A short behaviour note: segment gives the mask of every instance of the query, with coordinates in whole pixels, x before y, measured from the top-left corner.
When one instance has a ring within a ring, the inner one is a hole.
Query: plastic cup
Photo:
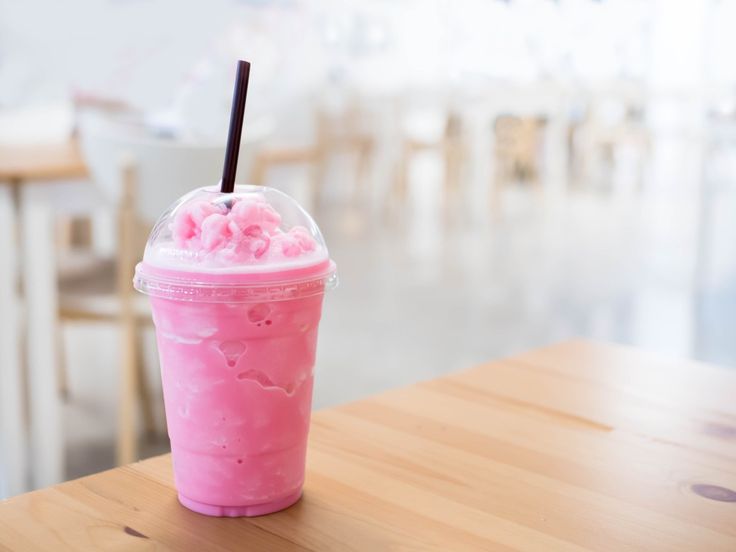
[[[136,267],[135,287],[150,296],[159,352],[168,431],[171,442],[175,481],[180,502],[193,511],[212,516],[254,516],[274,512],[290,506],[301,497],[310,417],[317,336],[325,290],[336,284],[335,266],[329,258],[320,231],[309,215],[285,194],[269,188],[238,186],[233,194],[221,194],[215,187],[198,189],[183,198],[161,217],[151,234],[143,261]],[[203,220],[214,213],[209,206],[215,206],[215,224],[234,224],[232,232],[225,229],[220,243],[207,232]],[[235,214],[240,210],[250,213],[241,221]]]

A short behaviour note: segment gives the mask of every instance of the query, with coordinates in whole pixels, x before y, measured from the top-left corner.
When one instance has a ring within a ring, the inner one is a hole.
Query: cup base
[[[301,498],[302,492],[300,488],[299,490],[281,499],[264,503],[245,506],[220,506],[204,503],[190,499],[178,493],[178,498],[180,503],[187,508],[193,511],[204,515],[216,517],[254,517],[273,513],[288,508],[297,502]]]

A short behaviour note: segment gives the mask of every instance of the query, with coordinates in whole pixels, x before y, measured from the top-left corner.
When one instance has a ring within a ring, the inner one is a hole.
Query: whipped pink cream
[[[253,195],[243,198],[234,197],[229,206],[224,203],[215,203],[205,200],[195,200],[180,206],[170,226],[173,241],[177,248],[187,252],[187,260],[213,268],[265,264],[288,264],[317,257],[320,248],[308,230],[302,226],[295,226],[287,231],[280,230],[281,216],[262,196]]]

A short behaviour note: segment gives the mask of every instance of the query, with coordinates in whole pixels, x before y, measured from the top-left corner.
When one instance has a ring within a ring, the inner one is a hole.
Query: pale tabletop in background
[[[77,142],[72,140],[55,144],[33,145],[0,145],[0,181],[20,184],[72,178],[82,178],[87,176],[88,172],[80,152]]]
[[[139,550],[158,549],[195,550],[586,550],[630,550],[735,551],[736,542],[736,372],[699,363],[669,359],[623,347],[573,341],[487,364],[470,370],[313,414],[304,498],[282,513],[251,519],[217,519],[198,515],[180,506],[175,497],[169,455],[159,457],[17,497],[0,504],[0,545],[15,550]]]

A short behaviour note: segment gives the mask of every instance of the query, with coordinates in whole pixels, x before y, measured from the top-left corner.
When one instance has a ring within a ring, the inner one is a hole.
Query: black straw
[[[239,60],[237,66],[237,72],[232,104],[228,136],[221,185],[221,193],[232,193],[234,190],[238,159],[242,130],[249,78],[250,66],[250,62]]]

